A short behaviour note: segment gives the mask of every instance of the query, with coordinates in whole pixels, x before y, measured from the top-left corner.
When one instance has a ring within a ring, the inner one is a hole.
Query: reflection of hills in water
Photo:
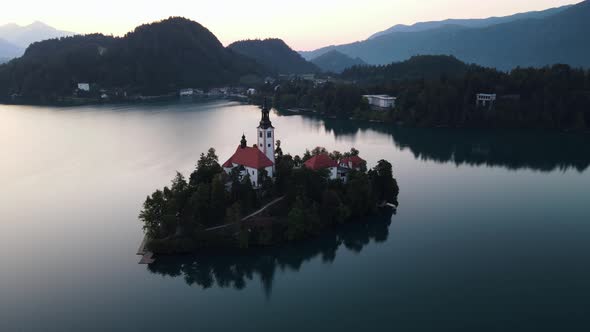
[[[335,260],[338,249],[342,247],[355,252],[359,252],[367,245],[372,242],[381,243],[387,240],[393,212],[385,209],[380,215],[372,217],[360,222],[346,224],[318,238],[296,244],[246,251],[221,252],[217,251],[193,256],[165,257],[160,257],[153,263],[148,266],[149,272],[172,277],[183,277],[187,284],[204,288],[219,287],[223,288],[232,287],[239,290],[244,288],[258,276],[263,284],[267,297],[271,294],[274,276],[277,269],[298,271],[304,263],[320,256],[323,263],[330,263]]]
[[[400,149],[409,148],[417,159],[430,160],[442,163],[452,162],[457,165],[492,166],[498,166],[513,170],[525,168],[542,171],[565,170],[573,168],[581,172],[587,169],[590,164],[590,133],[575,133],[528,131],[445,129],[421,129],[396,127],[390,124],[383,124],[357,121],[316,118],[312,121],[321,121],[326,130],[333,133],[337,137],[354,136],[361,131],[371,130],[392,136],[395,143]]]

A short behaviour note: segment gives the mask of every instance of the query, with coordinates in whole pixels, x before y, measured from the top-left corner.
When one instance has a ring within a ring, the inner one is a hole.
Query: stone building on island
[[[273,179],[275,172],[275,130],[269,116],[270,111],[265,100],[262,110],[261,119],[257,128],[257,143],[249,147],[245,135],[243,135],[240,143],[233,155],[221,166],[227,174],[231,174],[236,168],[239,172],[240,180],[248,175],[254,188],[258,188],[263,184],[259,182],[262,170],[266,171],[267,176]],[[345,181],[347,180],[349,172],[353,170],[361,170],[367,163],[357,155],[347,157],[337,160],[332,159],[326,152],[312,157],[304,163],[303,167],[316,171],[325,169],[329,169],[329,178],[333,180],[339,179]]]
[[[249,148],[244,134],[240,143],[235,152],[222,166],[226,173],[230,174],[234,168],[239,168],[241,179],[249,174],[253,187],[260,187],[259,179],[260,171],[265,170],[268,176],[272,178],[275,170],[275,137],[274,128],[270,119],[269,114],[270,112],[265,101],[262,111],[262,117],[257,130],[257,144]]]

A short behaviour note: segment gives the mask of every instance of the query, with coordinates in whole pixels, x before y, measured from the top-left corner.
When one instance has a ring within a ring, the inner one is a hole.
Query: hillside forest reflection
[[[503,167],[510,170],[528,169],[545,172],[558,170],[562,171],[573,169],[582,172],[590,166],[590,134],[547,131],[515,130],[505,131],[490,130],[441,128],[435,129],[406,128],[393,126],[389,124],[322,118],[306,115],[307,120],[311,123],[321,122],[325,130],[331,133],[337,138],[353,137],[361,132],[370,131],[391,135],[395,145],[401,150],[409,149],[418,160],[474,166]],[[280,112],[284,116],[291,116],[287,113]]]

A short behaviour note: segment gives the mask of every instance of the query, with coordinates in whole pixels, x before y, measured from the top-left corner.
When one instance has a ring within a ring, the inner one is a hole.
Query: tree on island
[[[372,180],[372,186],[378,202],[387,202],[397,204],[397,197],[399,193],[399,188],[397,182],[393,177],[393,169],[392,164],[385,160],[380,160],[375,168],[369,172],[369,176]]]

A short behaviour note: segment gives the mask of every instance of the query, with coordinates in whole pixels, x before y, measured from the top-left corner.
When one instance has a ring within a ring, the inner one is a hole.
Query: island
[[[281,243],[297,241],[316,236],[327,230],[348,222],[361,222],[381,209],[397,209],[399,188],[394,176],[392,164],[385,160],[379,160],[374,168],[368,169],[358,150],[351,148],[349,152],[342,153],[319,147],[305,151],[301,157],[283,153],[280,140],[275,140],[275,129],[270,119],[270,111],[265,101],[260,122],[256,129],[257,143],[249,146],[244,134],[234,154],[221,165],[215,149],[211,148],[200,156],[195,169],[188,178],[178,172],[170,185],[156,191],[146,198],[139,216],[146,236],[144,243],[145,250],[157,254],[191,253],[204,248],[219,247],[245,249],[252,247],[277,245]]]

